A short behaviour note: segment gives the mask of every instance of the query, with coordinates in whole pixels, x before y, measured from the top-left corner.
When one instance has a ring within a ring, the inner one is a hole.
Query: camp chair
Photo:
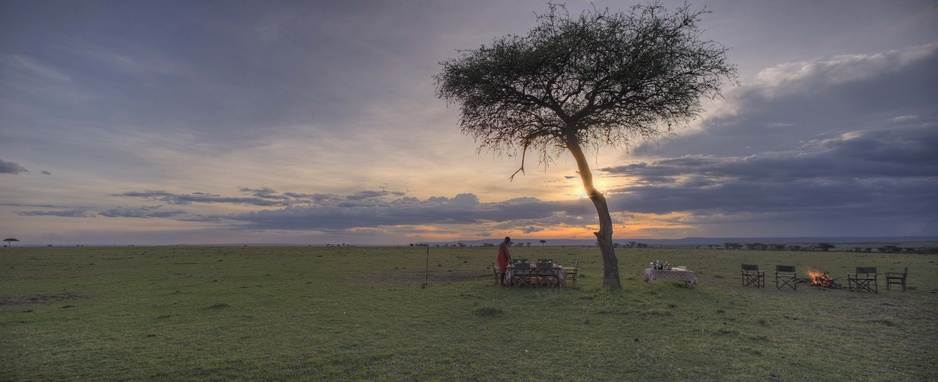
[[[501,275],[502,275],[498,266],[495,262],[492,262],[492,270],[493,272],[495,285],[499,285],[500,283]]]
[[[885,276],[887,283],[887,290],[889,290],[891,285],[895,284],[897,285],[901,285],[902,291],[906,291],[906,279],[908,271],[908,266],[906,266],[903,272],[885,272]]]
[[[743,286],[751,286],[760,287],[764,288],[765,284],[765,271],[760,271],[758,265],[745,264],[741,264],[741,280]]]
[[[534,278],[537,276],[532,275],[531,264],[525,259],[517,259],[513,261],[514,273],[511,282],[512,285],[525,286],[533,286],[532,282],[533,282],[532,278]]]
[[[793,290],[797,290],[797,280],[796,267],[794,266],[777,265],[775,270],[775,274],[776,284],[777,289],[781,289],[782,286],[790,286]]]
[[[578,271],[578,261],[575,261],[574,264],[573,268],[565,268],[566,278],[568,280],[572,280],[574,285],[576,284],[577,277]]]
[[[527,259],[517,259],[513,260],[513,265],[515,270],[522,270],[526,271],[531,269],[530,268],[531,264],[529,263]]]
[[[857,267],[855,273],[848,273],[848,285],[850,291],[866,291],[878,293],[878,276],[876,267]]]
[[[538,280],[537,281],[538,286],[544,285],[553,286],[559,286],[559,280],[553,269],[553,261],[550,259],[538,259],[536,264],[537,276]]]

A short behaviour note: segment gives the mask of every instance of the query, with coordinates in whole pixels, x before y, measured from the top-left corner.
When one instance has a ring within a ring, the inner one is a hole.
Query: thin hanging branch
[[[524,175],[524,168],[526,152],[528,147],[528,145],[529,141],[525,140],[522,151],[521,165],[519,169],[514,172],[509,178],[509,181],[513,181],[514,178],[516,174],[520,172]]]

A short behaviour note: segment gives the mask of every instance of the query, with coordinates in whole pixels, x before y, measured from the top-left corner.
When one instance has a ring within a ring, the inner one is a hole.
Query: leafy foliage
[[[697,23],[704,11],[691,11],[687,5],[670,13],[660,5],[634,6],[629,14],[595,10],[585,12],[577,18],[571,18],[564,6],[549,3],[548,14],[538,15],[538,25],[525,37],[510,35],[495,39],[490,46],[460,51],[458,57],[441,63],[444,70],[435,77],[438,97],[461,105],[461,126],[463,133],[475,137],[481,148],[510,152],[518,148],[538,148],[548,157],[549,149],[566,150],[569,143],[618,146],[627,144],[634,137],[649,138],[670,134],[674,125],[683,125],[702,111],[700,97],[717,97],[722,80],[735,78],[735,67],[727,63],[724,47],[714,42],[701,40]]]

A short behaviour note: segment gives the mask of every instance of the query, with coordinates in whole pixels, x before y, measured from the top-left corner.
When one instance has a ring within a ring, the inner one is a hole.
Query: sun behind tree
[[[438,97],[460,105],[462,132],[475,138],[480,147],[511,155],[521,149],[522,165],[512,176],[524,171],[525,154],[530,150],[540,155],[540,162],[547,167],[552,158],[568,151],[574,158],[585,190],[597,211],[601,228],[595,233],[604,261],[604,287],[620,286],[617,261],[612,240],[613,224],[605,197],[596,189],[583,147],[597,148],[601,146],[626,147],[635,139],[645,140],[672,134],[675,127],[683,126],[702,112],[700,97],[716,97],[724,79],[736,79],[736,69],[726,61],[726,48],[719,44],[701,39],[697,23],[704,11],[691,11],[689,6],[678,8],[672,13],[659,5],[634,6],[629,13],[592,9],[572,19],[563,5],[548,3],[548,13],[537,16],[538,25],[525,37],[510,35],[495,39],[491,46],[483,46],[476,50],[460,50],[458,57],[441,63],[443,71],[435,76]]]

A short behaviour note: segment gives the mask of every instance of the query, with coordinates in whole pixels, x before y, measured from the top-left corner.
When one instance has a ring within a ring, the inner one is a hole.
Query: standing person
[[[511,258],[509,249],[511,238],[506,236],[504,241],[498,246],[498,254],[497,261],[499,265],[499,279],[501,284],[505,286],[505,275],[507,267],[511,262]]]

